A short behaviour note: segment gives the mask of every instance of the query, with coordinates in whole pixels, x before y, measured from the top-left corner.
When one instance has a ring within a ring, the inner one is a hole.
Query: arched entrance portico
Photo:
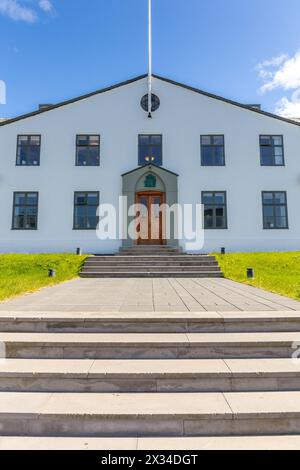
[[[163,225],[163,216],[159,206],[166,204],[170,207],[178,203],[178,175],[166,169],[152,165],[147,165],[122,175],[123,183],[123,196],[127,197],[127,204],[129,208],[133,204],[140,204],[140,218],[137,226],[138,240],[133,240],[129,237],[123,241],[123,247],[130,247],[136,244],[156,245],[167,244],[171,246],[178,247],[178,241],[174,236],[174,228],[177,221],[172,219],[170,225],[170,236],[166,238]],[[127,215],[127,227],[133,222],[134,224],[135,218]]]

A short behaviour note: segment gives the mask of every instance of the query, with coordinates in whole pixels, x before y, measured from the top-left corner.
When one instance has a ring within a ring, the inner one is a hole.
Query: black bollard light
[[[221,254],[224,255],[226,254],[226,250],[225,247],[222,247],[221,250]]]
[[[252,268],[247,268],[247,278],[250,279],[254,279],[254,269]]]
[[[78,256],[81,256],[82,252],[82,249],[81,248],[77,248],[76,252]]]
[[[52,278],[56,277],[56,271],[54,269],[50,269],[48,273],[49,277]]]

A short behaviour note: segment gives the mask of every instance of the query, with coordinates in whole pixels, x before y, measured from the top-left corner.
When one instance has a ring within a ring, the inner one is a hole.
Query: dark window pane
[[[204,145],[211,145],[211,136],[201,136],[201,144]]]
[[[36,205],[38,201],[38,197],[36,193],[28,193],[27,196],[27,204],[30,205]]]
[[[264,204],[273,204],[273,193],[267,192],[269,193],[264,192],[266,193],[263,193],[263,198]]]
[[[223,146],[224,144],[224,136],[213,136],[213,144],[215,145],[219,145]]]
[[[77,164],[80,165],[86,165],[88,160],[89,152],[89,151],[88,147],[79,147],[77,150]]]
[[[162,163],[162,151],[161,147],[152,147],[151,156],[151,162],[157,165],[161,165]]]
[[[21,205],[25,204],[26,198],[26,194],[24,193],[16,193],[15,196],[15,204],[17,205]]]
[[[88,193],[87,200],[87,204],[90,205],[98,205],[98,193]]]
[[[93,207],[88,207],[87,214],[87,228],[92,229],[92,228],[96,229],[98,221],[97,214],[97,207],[95,206]]]
[[[154,145],[161,146],[162,141],[162,137],[159,135],[153,135],[150,137],[150,141],[151,145]]]
[[[265,165],[272,165],[273,163],[273,151],[272,147],[262,147],[261,150],[262,164]]]
[[[205,166],[209,166],[214,164],[213,159],[214,151],[213,147],[203,146],[202,149],[202,165]]]
[[[276,217],[285,217],[286,215],[286,209],[285,205],[281,205],[283,206],[277,206],[275,207],[275,211]]]
[[[85,220],[86,220],[85,214],[86,212],[85,207],[83,207],[77,206],[79,207],[75,207],[75,228],[77,228],[81,229],[85,228],[85,224],[86,224]]]
[[[225,204],[225,194],[223,193],[215,193],[215,203],[218,204]]]
[[[75,204],[80,205],[85,205],[86,203],[86,193],[76,193],[75,198]]]
[[[277,204],[285,204],[286,202],[286,194],[283,192],[278,192],[274,193],[274,203]]]
[[[215,147],[215,160],[214,162],[216,166],[222,166],[224,163],[224,149],[225,148],[217,146],[219,147]]]
[[[150,145],[150,142],[151,136],[147,135],[140,135],[139,138],[139,145]]]
[[[219,217],[224,217],[224,208],[222,207],[216,207],[216,216]]]
[[[264,213],[266,217],[273,217],[274,213],[274,209],[273,206],[266,206],[264,209]]]
[[[261,145],[271,145],[272,141],[270,136],[261,136]]]
[[[225,221],[223,215],[222,217],[216,216],[216,228],[220,228],[220,229],[225,227]]]
[[[287,221],[286,217],[276,217],[276,227],[279,228],[283,228],[281,229],[287,228]]]
[[[94,146],[98,146],[100,143],[100,136],[90,136],[89,142],[90,140],[90,145]]]
[[[213,209],[205,209],[204,212],[204,228],[213,228]]]
[[[273,145],[276,146],[282,146],[283,144],[283,137],[281,136],[274,136],[272,137]]]
[[[203,193],[203,197],[202,198],[203,204],[213,204],[214,200],[214,198],[213,193]]]
[[[18,136],[18,143],[21,145],[25,143],[26,144],[28,142],[29,138],[28,136]]]
[[[151,160],[150,147],[145,147],[143,146],[139,148],[139,165],[144,165],[148,163],[151,163]]]

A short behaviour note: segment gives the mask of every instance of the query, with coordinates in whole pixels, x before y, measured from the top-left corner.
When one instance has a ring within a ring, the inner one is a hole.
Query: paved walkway
[[[203,311],[282,311],[295,310],[300,311],[300,302],[252,287],[224,279],[186,279],[78,279],[53,287],[43,289],[36,293],[23,296],[8,302],[0,304],[0,311],[55,311],[74,312],[78,311],[87,312],[147,312],[156,311],[160,312],[177,311],[181,312],[188,311],[196,312]]]

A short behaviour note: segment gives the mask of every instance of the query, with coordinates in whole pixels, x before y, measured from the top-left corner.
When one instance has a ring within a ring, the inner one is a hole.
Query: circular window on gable
[[[160,106],[160,100],[158,96],[154,94],[152,94],[151,112],[155,112]],[[141,100],[141,105],[142,109],[146,112],[148,111],[148,94],[145,94]]]

